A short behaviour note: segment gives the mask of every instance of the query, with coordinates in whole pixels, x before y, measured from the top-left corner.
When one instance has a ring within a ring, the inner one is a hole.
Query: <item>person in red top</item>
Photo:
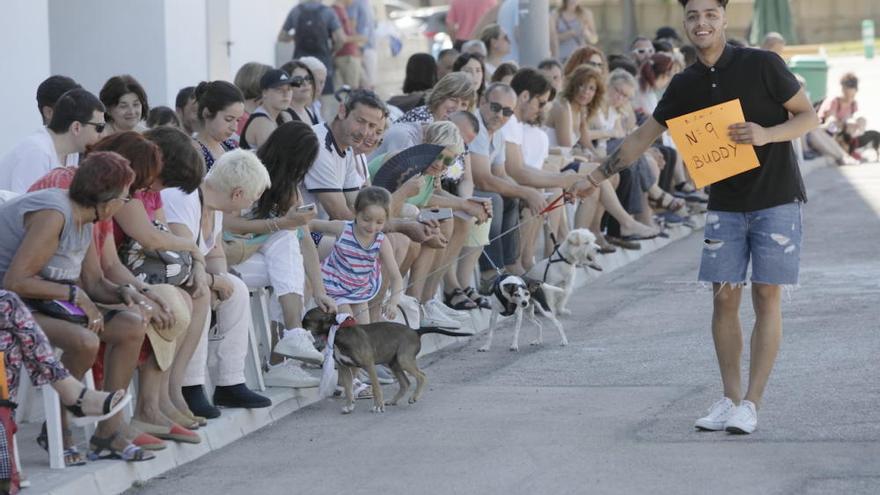
[[[461,51],[461,47],[464,42],[474,38],[475,32],[475,28],[483,16],[497,4],[497,0],[451,0],[446,20],[447,32],[454,42],[453,46],[456,50]]]
[[[354,0],[337,0],[332,7],[340,22],[344,35],[344,42],[341,47],[334,55],[334,64],[335,68],[334,79],[334,87],[338,89],[345,85],[353,89],[361,87],[363,75],[360,46],[366,42],[365,38],[357,34],[354,26],[347,15],[347,8],[352,4]]]

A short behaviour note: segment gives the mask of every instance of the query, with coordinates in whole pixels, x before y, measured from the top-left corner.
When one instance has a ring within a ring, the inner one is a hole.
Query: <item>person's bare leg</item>
[[[442,251],[443,257],[441,261],[442,265],[448,268],[443,272],[443,281],[445,289],[447,293],[457,288],[464,288],[458,277],[458,267],[462,260],[456,259],[464,253],[463,247],[469,232],[472,227],[472,221],[463,219],[458,217],[453,217],[453,232],[446,249]]]
[[[750,343],[750,360],[749,383],[745,399],[752,402],[759,408],[765,388],[776,359],[782,338],[781,285],[753,284],[752,289],[752,297],[756,320]]]
[[[106,351],[104,357],[104,389],[111,390],[126,389],[130,383],[137,365],[138,359],[145,335],[146,323],[139,315],[128,311],[119,313],[106,324],[104,330],[100,336],[106,345]],[[123,411],[104,421],[99,422],[94,435],[99,438],[107,438],[119,431],[124,419]],[[127,441],[121,437],[114,446],[121,449],[127,445]]]
[[[35,312],[33,317],[43,330],[52,345],[60,348],[64,351],[61,360],[72,376],[78,380],[82,381],[84,374],[92,365],[98,353],[100,342],[96,334],[81,326],[61,320],[47,317]],[[64,435],[63,443],[66,449],[75,445],[75,441],[72,436]],[[68,431],[67,414],[62,414],[62,431]]]
[[[369,324],[371,321],[367,303],[351,303],[350,306],[351,314],[359,324]],[[380,299],[380,296],[375,297]]]
[[[302,323],[303,305],[303,297],[295,292],[278,296],[279,303],[281,307],[285,328],[290,329],[300,327]]]
[[[165,396],[167,396],[167,388],[163,373],[159,368],[154,356],[150,355],[149,359],[139,367],[138,384],[138,398],[135,409],[134,418],[139,421],[162,426],[172,426],[172,421],[163,410],[161,405],[162,399],[162,389],[166,388]]]
[[[409,285],[406,290],[406,294],[417,299],[421,303],[428,302],[422,298],[427,280],[427,275],[434,267],[434,260],[437,250],[426,246],[422,246],[420,254],[413,264],[410,270]]]
[[[600,200],[600,194],[593,193],[581,199],[576,209],[574,219],[574,228],[577,229],[588,228],[591,221],[595,213]]]
[[[462,256],[458,263],[457,272],[457,280],[465,287],[476,287],[479,291],[479,281],[474,280],[474,276],[475,270],[482,252],[482,247],[464,247],[462,250]]]
[[[454,257],[452,256],[454,248],[447,242],[447,246],[443,249],[434,250],[434,256],[428,273],[426,279],[422,293],[422,298],[426,301],[431,299],[437,294],[440,284],[443,279],[445,273],[448,272],[449,264]],[[455,229],[458,224],[454,221],[443,221],[440,225],[442,235],[447,239],[451,240],[455,235]]]
[[[634,216],[637,223],[636,225],[648,226],[649,231],[655,233],[649,235],[653,235],[659,232],[659,228],[655,223],[653,217],[653,209],[650,207],[647,193],[643,193],[640,198],[642,203],[642,211]],[[621,232],[623,233],[627,231],[621,225]]]
[[[541,219],[534,216],[529,209],[527,209],[522,212],[520,231],[521,239],[521,251],[519,260],[523,270],[528,271],[535,263],[537,237],[543,225]]]
[[[724,395],[738,405],[742,397],[741,392],[741,383],[740,366],[742,350],[742,333],[739,315],[742,287],[716,283],[713,286],[713,301],[712,334],[722,380]]]
[[[171,369],[169,380],[169,396],[174,407],[184,413],[191,412],[182,394],[182,388],[187,366],[204,334],[205,328],[205,323],[210,311],[210,295],[199,298],[192,298],[193,305],[190,324],[183,338],[179,341],[177,351]]]

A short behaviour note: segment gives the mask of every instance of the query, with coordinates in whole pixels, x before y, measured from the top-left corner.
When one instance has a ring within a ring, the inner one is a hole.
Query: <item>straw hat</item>
[[[166,284],[151,285],[150,290],[160,296],[168,305],[175,318],[175,323],[171,328],[157,329],[151,323],[147,327],[146,334],[149,339],[156,360],[160,369],[164,371],[170,367],[175,355],[177,342],[184,335],[190,323],[191,314],[182,294],[174,286]]]

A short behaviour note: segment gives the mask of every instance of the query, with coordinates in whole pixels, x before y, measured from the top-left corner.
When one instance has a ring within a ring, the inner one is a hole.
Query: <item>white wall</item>
[[[49,12],[51,67],[53,73],[66,74],[97,95],[106,80],[113,75],[130,74],[142,84],[151,101],[163,102],[167,100],[164,37],[164,17],[163,0],[144,0],[120,2],[116,0],[49,0]]]
[[[3,4],[3,13],[0,17],[0,46],[5,47],[2,63],[4,67],[3,76],[0,81],[7,118],[0,120],[0,157],[24,137],[40,127],[41,121],[35,98],[37,86],[50,75],[48,4],[48,0],[5,0]]]
[[[166,0],[164,25],[165,27],[166,97],[163,101],[156,97],[156,104],[162,104],[173,108],[177,92],[184,87],[197,85],[201,81],[208,79],[208,62],[206,12],[206,2],[215,0]]]

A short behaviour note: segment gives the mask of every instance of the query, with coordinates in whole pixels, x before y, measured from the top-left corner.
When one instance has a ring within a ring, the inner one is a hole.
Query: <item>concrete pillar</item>
[[[518,42],[519,46],[520,66],[536,67],[540,61],[550,56],[549,30],[549,7],[548,0],[519,0],[520,29]]]

